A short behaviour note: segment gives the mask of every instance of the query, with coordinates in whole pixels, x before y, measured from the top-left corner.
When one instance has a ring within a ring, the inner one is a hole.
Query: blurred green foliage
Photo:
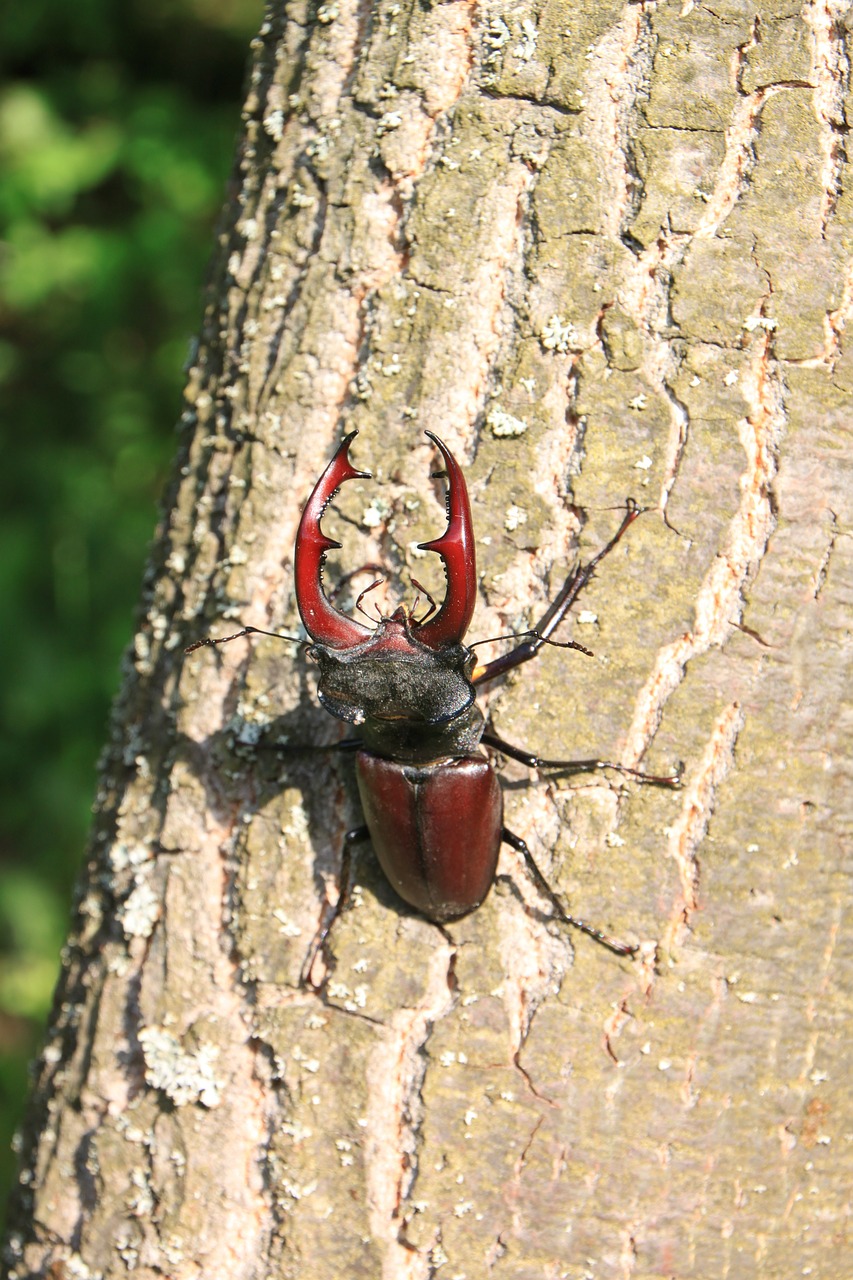
[[[50,1003],[73,883],[83,852],[100,748],[156,515],[156,501],[174,448],[184,364],[201,316],[201,287],[233,154],[249,40],[261,24],[262,0],[40,0],[6,6],[0,21],[0,382],[6,444],[0,478],[0,594],[6,619],[0,631],[0,817],[0,1208],[14,1168],[9,1143],[26,1094],[26,1072]]]

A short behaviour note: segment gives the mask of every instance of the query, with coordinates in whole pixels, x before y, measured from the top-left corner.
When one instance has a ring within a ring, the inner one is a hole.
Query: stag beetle
[[[469,499],[462,470],[445,444],[431,431],[425,433],[443,456],[447,479],[447,528],[442,536],[419,547],[442,557],[447,577],[446,597],[439,609],[428,595],[429,607],[420,619],[402,605],[372,629],[335,609],[323,591],[322,574],[326,552],[341,545],[322,533],[320,521],[326,507],[346,480],[371,478],[351,465],[348,452],[357,432],[347,435],[318,481],[304,509],[295,541],[295,584],[298,609],[310,640],[306,652],[319,666],[318,698],[328,713],[359,728],[360,737],[336,745],[356,749],[356,775],[366,825],[348,834],[338,904],[318,938],[321,945],[345,897],[350,842],[369,836],[383,872],[401,898],[438,924],[464,916],[481,905],[495,878],[500,846],[504,841],[521,853],[539,889],[548,897],[558,918],[620,954],[633,954],[637,949],[568,914],[539,870],[526,843],[503,826],[503,800],[498,776],[482,745],[533,768],[550,767],[572,772],[612,769],[658,785],[678,786],[678,775],[656,777],[600,759],[574,761],[542,759],[507,743],[486,729],[485,718],[475,702],[476,689],[533,658],[546,643],[592,655],[579,643],[550,639],[595,570],[642,511],[630,498],[618,531],[586,565],[577,564],[535,628],[512,638],[522,641],[507,653],[480,666],[463,639],[474,613],[477,590],[475,548]],[[248,626],[233,636],[198,641],[188,651],[255,633],[279,635]]]

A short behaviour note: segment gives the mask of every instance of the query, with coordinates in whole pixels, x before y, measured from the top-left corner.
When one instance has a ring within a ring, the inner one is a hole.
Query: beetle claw
[[[438,538],[419,545],[419,549],[437,553],[443,559],[447,580],[447,590],[445,599],[434,619],[413,625],[418,641],[435,650],[446,644],[459,643],[470,625],[476,602],[476,570],[475,547],[469,499],[463,473],[450,451],[434,433],[427,430],[426,434],[441,452],[445,461],[448,484],[447,506],[448,524],[444,533]]]
[[[370,473],[355,469],[349,459],[349,447],[358,432],[354,431],[346,436],[317,483],[305,507],[296,537],[295,554],[295,576],[297,604],[306,630],[315,642],[333,649],[345,649],[360,644],[372,634],[368,628],[341,613],[330,604],[323,590],[322,573],[326,553],[341,544],[323,534],[320,523],[324,510],[342,484],[351,479],[370,477]],[[412,621],[412,629],[419,642],[434,650],[448,644],[459,644],[470,623],[476,602],[476,574],[475,547],[470,507],[463,473],[450,451],[438,437],[428,430],[426,434],[441,452],[448,481],[446,530],[440,537],[420,545],[420,549],[436,552],[443,560],[447,579],[446,598],[435,616],[428,615],[419,623]]]
[[[294,564],[297,604],[306,630],[315,642],[337,649],[357,645],[370,636],[370,630],[337,610],[328,601],[322,587],[322,573],[325,556],[329,550],[338,548],[341,544],[323,534],[319,524],[324,510],[342,484],[351,479],[370,478],[370,473],[354,469],[347,452],[358,431],[353,431],[346,436],[317,483],[304,509],[296,537]]]

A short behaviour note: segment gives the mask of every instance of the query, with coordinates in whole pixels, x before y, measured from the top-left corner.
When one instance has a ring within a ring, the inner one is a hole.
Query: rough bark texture
[[[848,1275],[849,1069],[843,1034],[851,987],[850,940],[840,931],[849,867],[851,492],[849,401],[853,364],[843,331],[853,303],[853,193],[847,158],[849,3],[782,3],[367,3],[275,4],[256,44],[232,214],[222,238],[199,353],[189,375],[182,458],[104,768],[91,861],[23,1146],[24,1175],[8,1257],[11,1276],[277,1278],[791,1277]],[[411,571],[440,596],[441,570],[413,548],[443,528],[424,428],[436,429],[466,466],[478,536],[480,599],[471,639],[529,626],[579,550],[588,555],[615,529],[626,493],[653,507],[600,569],[573,627],[597,658],[551,650],[489,695],[496,731],[545,755],[605,754],[655,770],[685,761],[681,793],[505,771],[508,817],[578,915],[644,944],[639,960],[620,960],[555,926],[510,850],[498,885],[479,912],[443,931],[400,907],[365,849],[357,853],[355,896],[313,972],[319,990],[298,988],[304,954],[336,893],[343,833],[359,820],[350,763],[330,756],[281,758],[254,750],[257,741],[330,742],[338,729],[312,701],[311,671],[294,647],[268,640],[181,657],[185,643],[240,622],[296,629],[290,558],[299,509],[344,429],[362,429],[352,455],[375,479],[348,485],[324,524],[345,546],[328,574],[380,559],[406,592]]]

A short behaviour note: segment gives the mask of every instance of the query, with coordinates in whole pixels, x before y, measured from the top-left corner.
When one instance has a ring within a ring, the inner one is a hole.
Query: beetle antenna
[[[416,578],[412,577],[410,580],[412,585],[425,595],[429,603],[429,608],[421,619],[417,620],[416,625],[420,626],[436,611],[437,605],[434,599],[428,590]],[[420,596],[416,596],[411,612],[413,620],[420,600]]]
[[[274,638],[293,642],[302,645],[306,645],[310,642],[298,637],[268,631],[251,626],[248,626],[242,630],[229,636],[218,638],[207,637],[195,642],[184,649],[186,655],[204,647],[213,647],[224,644],[245,636],[254,634],[265,635]]]
[[[365,595],[366,595],[387,580],[384,576],[377,579],[366,587],[358,596],[355,603],[355,608],[359,611],[373,623],[374,619],[362,606],[361,602]],[[375,620],[381,623],[382,617],[377,608],[377,615]]]
[[[551,646],[579,651],[590,657],[595,657],[594,652],[581,644],[573,640],[562,642],[551,639],[535,629],[532,629],[522,634],[539,640],[543,643]]]
[[[346,586],[355,578],[363,573],[371,572],[383,574],[384,570],[384,566],[378,563],[369,562],[362,565],[358,568],[350,571],[342,575],[334,587],[327,591],[327,597],[332,602],[336,601]]]
[[[520,633],[510,633],[471,643],[466,647],[473,649],[483,644],[494,643],[501,641],[521,639],[525,637],[531,637],[550,646],[576,650],[590,657],[594,657],[594,652],[574,640],[563,642],[556,641],[544,636],[539,630],[531,629]]]

